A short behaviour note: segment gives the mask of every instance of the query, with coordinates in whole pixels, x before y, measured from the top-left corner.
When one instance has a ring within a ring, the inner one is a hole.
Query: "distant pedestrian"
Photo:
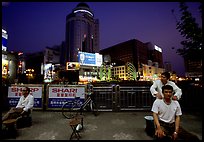
[[[162,92],[164,96],[163,99],[156,99],[153,104],[151,111],[153,112],[153,116],[155,127],[155,139],[158,140],[164,140],[162,141],[169,139],[176,140],[180,140],[195,141],[199,140],[197,136],[190,133],[183,129],[180,125],[180,117],[182,114],[181,108],[179,102],[176,100],[172,100],[173,92],[173,87],[169,85],[166,85],[162,87]]]
[[[182,94],[182,90],[172,81],[168,80],[170,79],[170,73],[168,72],[163,72],[161,75],[161,79],[157,80],[155,80],[150,88],[150,91],[153,97],[158,97],[156,98],[162,99],[163,97],[162,90],[162,86],[167,85],[171,85],[173,88],[173,95],[172,99],[174,100],[178,100],[180,99]]]

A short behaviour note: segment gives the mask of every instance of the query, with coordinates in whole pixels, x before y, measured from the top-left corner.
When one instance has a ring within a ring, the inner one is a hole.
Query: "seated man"
[[[34,105],[34,97],[28,93],[30,93],[30,88],[26,87],[24,87],[22,91],[22,95],[23,94],[20,98],[16,107],[12,107],[2,118],[2,122],[8,119],[13,119],[17,118],[22,115],[30,112]]]
[[[182,114],[181,108],[179,103],[177,100],[173,100],[172,98],[173,94],[173,87],[169,85],[166,85],[162,87],[162,92],[164,96],[164,98],[162,99],[156,99],[154,102],[151,110],[153,113],[154,122],[156,127],[155,128],[155,138],[158,140],[162,140],[162,138],[168,138],[165,136],[167,136],[173,140],[187,140],[192,141],[199,140],[198,137],[190,133],[183,129],[180,125],[180,117]]]

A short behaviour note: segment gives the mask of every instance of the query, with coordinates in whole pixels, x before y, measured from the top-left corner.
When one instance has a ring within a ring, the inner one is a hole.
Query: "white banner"
[[[43,86],[39,84],[27,84],[23,85],[12,85],[12,86],[8,88],[8,99],[10,107],[12,107],[16,106],[19,100],[19,99],[22,95],[22,91],[24,87],[29,87],[30,89],[30,94],[34,96],[34,108],[38,108],[42,109],[43,105],[43,94],[42,96],[43,90]]]
[[[8,88],[8,98],[12,98],[10,97],[15,98],[20,98],[21,94],[22,96],[22,91],[24,87],[14,86],[12,86]],[[33,87],[29,86],[30,90],[30,94],[34,96],[34,98],[42,98],[42,87]]]
[[[77,86],[75,87],[76,86],[71,87],[59,86],[55,87],[49,87],[49,98],[70,98],[81,97],[79,98],[84,99],[85,97],[85,89],[86,88]]]

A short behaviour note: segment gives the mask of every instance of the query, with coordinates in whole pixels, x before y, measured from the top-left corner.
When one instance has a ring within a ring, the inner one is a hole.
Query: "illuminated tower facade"
[[[78,51],[93,53],[99,52],[99,21],[98,19],[94,19],[94,14],[86,3],[80,3],[71,11],[73,12],[66,16],[66,26],[65,41],[65,45],[64,52],[65,62],[78,62]]]

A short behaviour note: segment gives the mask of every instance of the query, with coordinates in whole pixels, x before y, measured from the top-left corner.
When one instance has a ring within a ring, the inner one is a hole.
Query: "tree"
[[[202,58],[202,44],[203,46],[202,39],[202,27],[199,27],[199,24],[196,23],[196,20],[189,11],[188,8],[188,7],[185,2],[180,2],[180,11],[182,14],[179,21],[176,21],[176,28],[185,39],[186,40],[181,41],[182,48],[177,49],[177,53],[183,57],[187,59],[194,60],[201,60]],[[200,6],[199,5],[199,10],[201,14],[201,20],[202,18],[202,2]],[[174,14],[174,10],[172,10],[173,15]]]

